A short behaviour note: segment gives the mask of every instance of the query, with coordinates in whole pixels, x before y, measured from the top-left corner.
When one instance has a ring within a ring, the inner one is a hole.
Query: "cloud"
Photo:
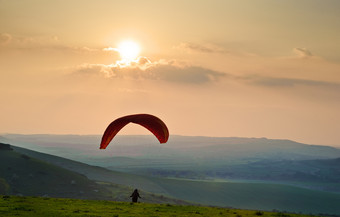
[[[304,48],[294,48],[293,50],[296,55],[301,58],[306,58],[315,56],[308,50],[309,49]]]
[[[194,66],[186,67],[179,67],[172,65],[158,65],[155,67],[153,67],[148,70],[154,77],[156,79],[170,81],[172,82],[191,83],[201,84],[213,81],[216,81],[225,74],[208,69]]]
[[[80,47],[64,45],[57,36],[40,36],[30,37],[26,36],[14,35],[7,33],[0,33],[0,46],[5,47],[11,49],[36,50],[50,50],[65,51],[77,53],[91,53],[106,52],[109,50],[95,48],[91,48],[84,46]]]
[[[99,64],[84,64],[77,67],[73,72],[73,73],[84,76],[101,76],[106,78],[115,79],[153,80],[165,81],[170,82],[188,84],[204,84],[218,81],[226,77],[230,81],[234,81],[258,86],[269,87],[288,87],[307,86],[335,88],[340,88],[340,84],[333,82],[308,79],[289,78],[281,77],[272,77],[260,75],[249,75],[239,76],[221,72],[198,66],[189,65],[173,60],[160,60],[152,63],[147,57],[141,57],[134,61],[128,64],[119,60],[114,64],[109,65]]]
[[[59,43],[60,42],[58,37],[56,36],[40,36],[30,37],[26,36],[14,35],[7,33],[1,33],[0,36],[0,44],[15,47],[21,47],[19,48],[26,47],[40,47],[46,45],[54,45]]]
[[[123,62],[117,61],[116,64],[109,65],[99,64],[85,64],[78,66],[73,73],[80,75],[89,75],[102,76],[107,78],[116,79],[120,78],[127,79],[144,80],[142,79],[155,80],[160,80],[170,82],[193,84],[202,84],[211,82],[216,81],[225,76],[226,74],[212,70],[196,66],[185,65],[176,61],[171,61],[161,60],[157,62],[151,62],[148,58],[144,57],[139,57],[136,61],[132,62],[127,65]]]
[[[102,64],[86,64],[86,63],[76,67],[76,71],[75,69],[74,74],[79,75],[95,75],[107,77],[111,77],[112,71],[110,66]]]
[[[316,86],[329,87],[333,87],[340,88],[340,84],[331,82],[304,79],[286,78],[278,78],[270,77],[258,76],[254,75],[252,76],[248,76],[240,78],[252,84],[269,87],[285,87],[306,86]]]
[[[181,43],[177,46],[173,47],[176,49],[183,50],[187,52],[192,52],[209,53],[226,53],[226,51],[222,48],[215,45],[209,44],[204,44],[206,45],[192,43],[184,42],[186,43]]]
[[[105,47],[107,48],[103,48],[102,50],[108,52],[118,52],[120,51],[116,48],[110,47]]]
[[[0,45],[5,45],[10,43],[12,39],[12,36],[10,34],[6,33],[1,33],[0,36]]]

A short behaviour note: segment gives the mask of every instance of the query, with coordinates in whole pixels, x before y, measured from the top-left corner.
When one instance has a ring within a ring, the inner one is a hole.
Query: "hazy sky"
[[[340,1],[336,0],[244,0],[240,1],[218,0],[171,0],[167,1],[151,0],[140,1],[90,0],[0,0],[0,133],[12,133],[101,134],[112,120],[121,116],[136,113],[148,113],[156,115],[166,122],[171,134],[210,136],[262,137],[288,139],[313,144],[340,145]],[[120,43],[128,39],[140,45],[139,59],[123,65],[119,47]],[[146,130],[137,126],[130,125],[120,133],[125,134],[149,134]]]

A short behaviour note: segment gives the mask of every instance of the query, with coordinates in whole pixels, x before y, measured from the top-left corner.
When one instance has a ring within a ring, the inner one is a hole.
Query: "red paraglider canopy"
[[[150,131],[156,136],[160,143],[166,143],[168,139],[169,135],[169,132],[167,127],[163,121],[157,117],[149,114],[133,114],[135,115],[130,115],[119,118],[113,121],[106,129],[102,137],[101,143],[100,145],[100,149],[105,149],[118,132],[126,125],[129,123],[133,123],[138,124],[146,128]]]

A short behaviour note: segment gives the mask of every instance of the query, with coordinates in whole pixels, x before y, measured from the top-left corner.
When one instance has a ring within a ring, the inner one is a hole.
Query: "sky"
[[[289,139],[303,143],[340,146],[340,0],[286,0],[282,1],[264,0],[244,0],[240,1],[222,0],[163,0],[132,1],[128,0],[0,0],[0,133],[45,134],[102,134],[109,123],[120,116],[139,113],[149,113],[161,118],[167,125],[171,134],[193,136],[232,137],[264,137],[274,139]],[[139,45],[140,52],[129,60],[124,57],[121,46],[125,40]],[[120,134],[149,134],[146,130],[136,125],[128,125]]]

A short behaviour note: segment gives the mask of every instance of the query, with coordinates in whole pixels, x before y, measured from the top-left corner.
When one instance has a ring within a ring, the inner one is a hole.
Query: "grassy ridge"
[[[207,216],[212,217],[216,216],[245,217],[251,216],[276,217],[304,217],[309,215],[287,214],[288,213],[266,212],[251,210],[243,210],[211,207],[193,206],[181,206],[165,204],[154,204],[138,203],[136,204],[124,202],[118,202],[94,200],[63,199],[59,198],[26,197],[7,196],[0,196],[0,216],[4,216],[8,217],[13,216],[48,216],[52,217],[75,216],[99,216],[104,217],[108,216],[113,217],[119,217],[132,216],[136,217],[141,216],[146,216],[150,217],[155,216],[159,217],[188,216]]]
[[[44,195],[54,197],[72,197],[97,199],[105,197],[108,199],[110,195],[107,190],[93,181],[88,179],[83,175],[53,165],[17,152],[9,150],[8,151],[0,150],[0,178],[5,179],[10,186],[11,190],[10,194],[17,194],[37,196],[42,196]]]

